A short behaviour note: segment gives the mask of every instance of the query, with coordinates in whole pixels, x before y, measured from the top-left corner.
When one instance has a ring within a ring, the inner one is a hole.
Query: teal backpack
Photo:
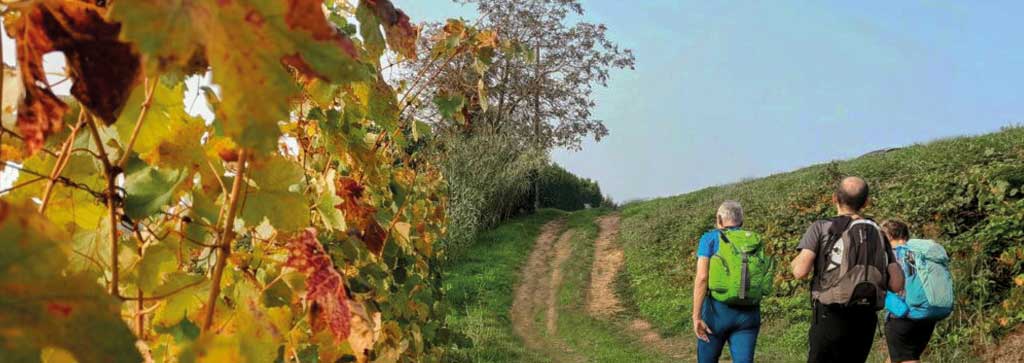
[[[949,258],[944,248],[936,242],[929,240],[911,239],[903,246],[894,247],[894,251],[904,272],[905,280],[905,288],[903,294],[888,293],[886,299],[886,308],[894,316],[900,318],[908,318],[912,320],[940,320],[949,316],[952,312],[954,305],[954,294],[953,281],[949,269]]]
[[[718,301],[731,305],[750,306],[759,304],[761,299],[771,294],[773,274],[773,262],[764,254],[764,244],[760,235],[754,232],[739,230],[725,230],[719,232],[720,238],[718,250],[710,259],[709,286],[711,297]]]

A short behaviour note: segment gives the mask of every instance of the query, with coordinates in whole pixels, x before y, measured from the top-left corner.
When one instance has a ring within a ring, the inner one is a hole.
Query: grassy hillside
[[[900,218],[910,223],[914,236],[932,238],[944,244],[952,257],[958,297],[956,313],[938,327],[929,361],[971,361],[1024,319],[1024,166],[1024,128],[1017,127],[984,136],[949,139],[866,156],[852,160],[814,166],[796,171],[730,185],[710,188],[683,195],[630,204],[624,208],[620,240],[626,251],[626,287],[636,310],[668,334],[690,334],[690,301],[696,247],[700,234],[713,226],[715,208],[725,199],[741,200],[747,213],[746,228],[763,232],[778,263],[776,294],[764,304],[765,326],[759,346],[759,360],[786,361],[803,358],[809,316],[807,282],[793,282],[787,268],[800,236],[812,221],[835,213],[829,201],[835,184],[845,174],[866,177],[872,188],[873,203],[864,213],[877,219]]]

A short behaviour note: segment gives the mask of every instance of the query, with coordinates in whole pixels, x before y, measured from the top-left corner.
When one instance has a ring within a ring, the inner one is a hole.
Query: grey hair
[[[742,205],[737,201],[731,200],[727,200],[720,205],[717,212],[717,216],[721,219],[723,223],[730,222],[738,226],[743,224],[743,212]]]

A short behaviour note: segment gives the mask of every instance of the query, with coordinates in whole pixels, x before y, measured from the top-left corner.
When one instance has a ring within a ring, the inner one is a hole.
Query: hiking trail
[[[583,362],[583,357],[574,353],[563,343],[555,337],[557,326],[558,311],[557,306],[557,294],[561,284],[562,277],[561,266],[571,253],[572,230],[564,231],[565,225],[564,218],[547,223],[542,229],[522,271],[518,285],[515,289],[515,294],[510,313],[514,331],[523,339],[527,349],[561,353],[560,361]],[[540,314],[545,323],[539,326],[535,319]]]
[[[563,266],[572,253],[573,229],[566,230],[564,218],[547,223],[543,228],[521,272],[510,313],[514,331],[522,338],[526,347],[531,350],[549,352],[557,356],[557,361],[583,362],[587,359],[567,345],[557,334],[559,309],[557,296],[563,280]],[[624,252],[615,242],[619,229],[620,216],[615,213],[596,218],[599,231],[594,243],[594,259],[589,278],[589,286],[585,287],[587,299],[584,304],[587,314],[597,319],[605,320],[622,327],[623,334],[650,350],[672,359],[684,359],[695,355],[694,345],[687,336],[663,338],[650,323],[642,319],[628,318],[622,315],[626,310],[615,290],[615,282],[624,265]]]
[[[617,214],[610,214],[598,218],[599,234],[595,241],[594,263],[592,267],[590,287],[587,305],[588,312],[595,317],[603,319],[614,319],[625,310],[621,301],[615,290],[615,281],[624,264],[624,252],[616,242],[619,231],[619,225],[621,217]],[[663,338],[654,328],[652,324],[640,318],[634,318],[624,323],[627,332],[645,346],[669,357],[679,359],[696,356],[692,339],[682,336],[670,338]]]

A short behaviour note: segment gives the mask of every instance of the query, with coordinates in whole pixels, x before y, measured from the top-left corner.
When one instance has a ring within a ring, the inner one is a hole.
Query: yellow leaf
[[[402,241],[406,242],[410,241],[410,233],[411,225],[406,222],[395,222],[394,229],[402,239]]]

